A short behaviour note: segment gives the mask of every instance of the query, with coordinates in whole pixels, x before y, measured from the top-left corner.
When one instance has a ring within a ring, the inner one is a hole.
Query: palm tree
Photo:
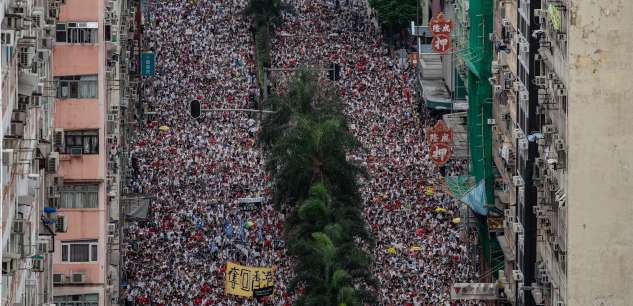
[[[323,184],[315,184],[310,190],[310,195],[294,213],[286,228],[289,254],[296,257],[295,276],[290,285],[291,289],[302,286],[304,292],[297,300],[296,305],[350,305],[361,305],[375,301],[375,297],[370,293],[361,289],[357,289],[353,284],[373,285],[374,283],[367,271],[370,264],[369,256],[352,243],[340,243],[344,236],[341,225],[330,222],[335,220],[335,210],[332,206],[331,197]],[[366,271],[361,273],[349,269]],[[357,288],[365,288],[364,285]]]
[[[266,167],[273,179],[274,200],[277,208],[283,208],[288,211],[285,222],[286,241],[288,253],[296,259],[295,276],[290,285],[291,290],[297,287],[303,288],[303,293],[298,297],[296,305],[350,306],[376,303],[375,295],[368,289],[377,285],[369,272],[371,258],[366,250],[373,247],[373,240],[361,212],[362,206],[357,180],[360,176],[367,175],[365,169],[349,161],[346,155],[359,149],[359,143],[349,130],[342,109],[342,103],[330,88],[320,87],[314,74],[301,70],[284,95],[274,96],[267,101],[275,111],[264,120],[259,142],[266,151]]]

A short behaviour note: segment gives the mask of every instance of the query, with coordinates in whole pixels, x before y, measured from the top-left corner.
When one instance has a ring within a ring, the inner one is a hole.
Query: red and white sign
[[[430,150],[431,160],[440,166],[445,164],[449,160],[451,155],[452,155],[452,151],[449,145],[445,143],[437,142],[439,143],[434,143],[430,145]]]
[[[439,120],[433,128],[429,128],[425,130],[426,136],[426,140],[430,145],[430,154],[431,160],[440,166],[444,165],[450,158],[452,154],[452,149],[450,145],[453,140],[453,131],[447,128],[443,121]]]
[[[433,128],[429,128],[425,130],[426,135],[426,139],[428,143],[432,144],[433,143],[441,142],[449,144],[453,142],[453,132],[451,129],[447,128],[443,120],[439,120]]]
[[[439,13],[438,13],[436,17],[432,18],[429,22],[429,28],[431,32],[434,36],[440,34],[450,34],[453,28],[453,24],[451,20],[444,18],[444,14],[441,12]]]
[[[439,12],[436,17],[432,18],[429,24],[429,29],[433,35],[432,46],[433,50],[438,53],[445,53],[450,50],[451,46],[451,41],[450,34],[453,28],[453,24],[451,20],[444,18],[443,12]]]
[[[445,53],[450,50],[451,46],[451,40],[449,35],[445,34],[436,34],[438,35],[434,35],[431,44],[432,44],[432,48],[435,52],[440,53]]]

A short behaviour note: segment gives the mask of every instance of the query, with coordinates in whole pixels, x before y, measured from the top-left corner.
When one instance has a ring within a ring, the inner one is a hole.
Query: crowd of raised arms
[[[128,223],[126,230],[126,299],[129,305],[257,305],[256,301],[224,294],[225,266],[227,261],[253,266],[274,266],[276,291],[271,299],[272,305],[291,305],[296,292],[288,292],[286,286],[292,275],[292,259],[286,257],[283,245],[283,216],[270,205],[270,179],[264,171],[262,151],[255,146],[259,125],[258,115],[236,112],[208,113],[196,121],[188,115],[189,100],[200,99],[206,108],[251,108],[251,96],[258,95],[254,58],[254,45],[249,21],[242,13],[247,0],[213,0],[187,1],[149,0],[149,25],[144,28],[144,45],[157,53],[156,76],[145,78],[142,92],[144,103],[157,115],[134,131],[131,154],[134,166],[131,190],[153,197],[150,216],[145,220]],[[332,1],[292,1],[293,13],[284,13],[284,20],[275,30],[271,48],[272,66],[282,68],[293,68],[299,65],[325,66],[333,62],[341,64],[341,78],[337,82],[351,128],[366,150],[353,156],[368,169],[370,177],[363,185],[364,213],[376,239],[373,273],[379,282],[377,292],[381,305],[478,305],[474,303],[451,303],[449,291],[452,282],[478,281],[473,262],[468,259],[466,243],[452,219],[458,212],[457,202],[439,189],[439,171],[430,159],[422,128],[435,123],[425,111],[418,112],[414,86],[414,67],[393,57],[382,42],[380,32],[367,16],[366,4]],[[263,197],[265,201],[252,210],[246,209],[237,199]],[[290,75],[279,73],[271,76],[281,93]],[[459,173],[467,164],[451,163],[448,172]]]

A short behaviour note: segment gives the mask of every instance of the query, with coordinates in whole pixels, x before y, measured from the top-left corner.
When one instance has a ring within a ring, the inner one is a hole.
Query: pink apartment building
[[[60,207],[57,214],[63,217],[67,229],[63,232],[58,232],[55,238],[55,252],[53,257],[54,301],[57,305],[111,305],[108,290],[108,235],[110,215],[109,204],[112,196],[108,192],[108,159],[109,147],[106,132],[106,120],[113,99],[107,84],[107,69],[110,34],[109,23],[106,31],[106,5],[112,4],[102,0],[66,0],[60,9],[58,22],[56,26],[56,42],[53,48],[53,76],[56,81],[56,92],[54,121],[55,135],[55,151],[59,152],[59,174],[64,180],[60,193]]]

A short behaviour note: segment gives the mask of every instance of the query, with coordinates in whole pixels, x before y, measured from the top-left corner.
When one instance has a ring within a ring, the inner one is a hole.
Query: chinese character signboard
[[[153,76],[155,73],[155,56],[154,52],[142,52],[141,55],[141,72],[142,76]]]
[[[433,51],[437,52],[438,53],[445,53],[450,50],[451,44],[450,36],[447,34],[438,34],[433,36],[432,43],[431,41]]]
[[[449,35],[452,30],[453,25],[451,20],[444,18],[443,12],[439,12],[436,17],[432,18],[429,22],[429,28],[433,35],[444,34]]]
[[[450,34],[452,30],[453,26],[452,21],[445,18],[442,12],[439,12],[436,17],[432,18],[429,24],[429,28],[433,35],[433,39],[431,44],[434,51],[440,53],[445,53],[451,49],[451,43]]]
[[[263,295],[274,286],[274,273],[272,267],[251,267],[239,265],[228,261],[226,268],[225,277],[225,293],[228,294],[246,297],[254,297],[253,291],[257,291],[259,295]]]
[[[433,128],[428,128],[425,133],[427,142],[430,146],[430,154],[431,158],[436,164],[440,166],[445,164],[449,160],[452,153],[452,149],[450,145],[453,140],[453,131],[447,128],[442,120],[439,120]]]

